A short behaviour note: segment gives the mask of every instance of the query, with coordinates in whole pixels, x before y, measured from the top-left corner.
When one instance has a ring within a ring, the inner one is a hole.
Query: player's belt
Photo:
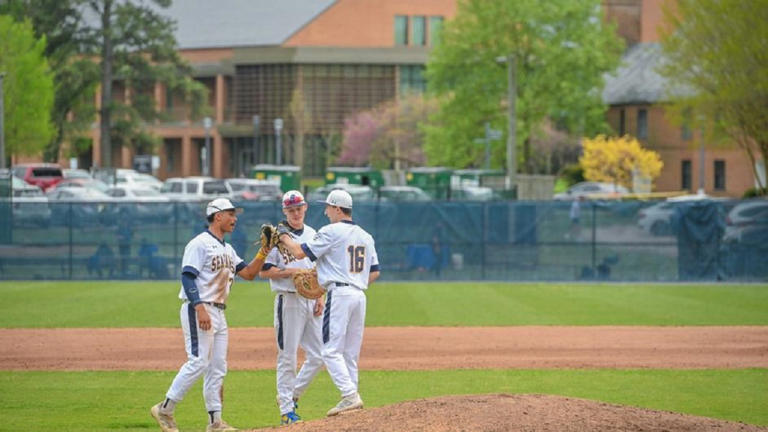
[[[210,302],[202,302],[204,303],[215,307],[219,309],[224,310],[227,308],[226,304],[222,303]]]
[[[348,286],[351,284],[340,282],[333,282],[335,286],[340,286],[338,287],[344,286]]]

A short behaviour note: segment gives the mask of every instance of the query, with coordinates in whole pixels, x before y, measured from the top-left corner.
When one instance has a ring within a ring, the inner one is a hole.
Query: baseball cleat
[[[302,422],[302,420],[298,414],[294,411],[291,411],[281,416],[281,425],[287,425]]]
[[[334,416],[343,412],[363,408],[363,402],[358,392],[351,395],[343,398],[342,398],[340,402],[333,408],[327,412],[327,416]]]
[[[228,424],[224,420],[220,420],[220,421],[209,424],[206,429],[206,432],[234,432],[238,431],[238,429]]]
[[[161,402],[151,408],[150,412],[152,416],[157,422],[163,432],[179,432],[174,418],[172,413],[165,413],[160,410]]]

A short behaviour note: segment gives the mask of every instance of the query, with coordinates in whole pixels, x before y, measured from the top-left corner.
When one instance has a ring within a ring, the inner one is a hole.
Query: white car
[[[672,233],[671,224],[671,219],[675,211],[674,202],[667,201],[663,201],[642,209],[637,213],[637,223],[640,228],[653,235],[658,236],[670,235]]]
[[[102,181],[110,186],[120,185],[125,184],[133,186],[141,186],[154,188],[159,191],[163,184],[160,180],[153,176],[148,174],[140,173],[131,169],[118,168],[113,170],[106,169],[94,172],[94,178]]]
[[[64,179],[90,179],[92,178],[89,172],[85,170],[81,169],[62,169],[62,172]]]
[[[232,190],[226,181],[210,177],[192,176],[193,177],[173,178],[167,179],[161,188],[160,192],[166,195],[173,200],[192,201],[202,201],[219,197],[223,197],[232,198]]]
[[[379,188],[379,198],[391,201],[429,201],[433,198],[420,188],[412,186],[383,186]]]
[[[609,183],[597,182],[581,182],[569,187],[566,191],[554,195],[553,200],[573,200],[582,197],[589,198],[594,196],[603,198],[608,197],[619,197],[630,192],[623,186]]]
[[[347,191],[353,197],[353,203],[360,201],[373,201],[377,198],[375,192],[371,187],[364,185],[356,185],[350,184],[337,183],[333,184],[328,184],[314,190],[308,194],[307,200],[312,201],[324,201],[331,190],[340,189]]]
[[[233,198],[239,200],[268,201],[281,200],[283,193],[278,184],[272,181],[243,178],[231,178],[226,181],[233,193]]]
[[[46,226],[50,223],[51,213],[47,198],[38,186],[31,185],[14,176],[12,182],[13,197],[11,199],[13,216],[15,225],[19,225],[30,224],[38,226]]]
[[[105,193],[114,199],[115,203],[110,206],[105,212],[107,216],[119,216],[145,219],[166,220],[173,214],[173,206],[170,202],[169,197],[150,187],[140,186],[118,185],[111,188]]]
[[[752,235],[758,232],[763,232],[768,230],[768,200],[764,199],[753,199],[736,205],[728,214],[726,218],[726,226],[723,238],[723,242],[730,243],[742,243],[747,236]]]

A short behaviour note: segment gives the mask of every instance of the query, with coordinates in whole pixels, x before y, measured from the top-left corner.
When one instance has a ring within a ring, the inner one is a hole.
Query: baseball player
[[[321,333],[321,316],[325,302],[322,297],[316,300],[307,299],[297,294],[291,277],[298,269],[310,269],[315,266],[307,257],[299,259],[281,254],[280,249],[274,248],[269,254],[259,275],[263,278],[269,278],[272,291],[276,293],[274,311],[274,324],[278,349],[276,373],[277,379],[277,399],[281,415],[281,424],[291,424],[302,420],[296,412],[294,404],[307,388],[315,376],[323,368]],[[285,193],[282,199],[282,210],[287,219],[291,238],[299,242],[309,241],[316,233],[314,229],[304,223],[307,205],[302,194],[298,191],[293,190]],[[297,351],[300,344],[306,354],[306,360],[296,376]]]
[[[247,266],[230,245],[224,242],[224,234],[233,232],[239,210],[227,198],[218,198],[207,204],[206,213],[209,225],[207,230],[197,235],[186,245],[182,263],[181,288],[179,296],[182,301],[180,316],[188,359],[180,369],[169,389],[164,400],[151,408],[151,415],[155,418],[163,432],[178,432],[173,414],[176,404],[180,402],[193,384],[202,376],[204,380],[203,395],[209,418],[207,432],[237,431],[222,419],[221,389],[227,370],[226,360],[228,341],[228,329],[225,315],[226,301],[236,274],[245,279],[252,280],[261,268],[268,252],[262,248]]]
[[[341,393],[342,400],[327,412],[328,417],[342,412],[362,408],[363,402],[358,391],[358,360],[363,336],[366,307],[366,297],[364,293],[368,286],[380,276],[379,264],[373,238],[352,220],[352,197],[344,190],[332,190],[325,200],[325,214],[331,223],[321,228],[313,238],[301,244],[295,241],[285,227],[278,226],[279,239],[297,259],[308,257],[316,263],[318,281],[327,291],[323,317],[322,334],[323,345],[322,358],[334,383]]]

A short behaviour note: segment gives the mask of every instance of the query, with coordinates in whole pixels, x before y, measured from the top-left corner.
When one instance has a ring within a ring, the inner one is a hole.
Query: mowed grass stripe
[[[367,326],[502,326],[525,325],[651,325],[670,326],[695,325],[768,325],[768,284],[572,284],[457,282],[375,283],[368,292]],[[179,284],[175,282],[78,281],[74,282],[0,282],[0,327],[175,327],[179,325]],[[273,295],[265,281],[251,282],[239,281],[234,284],[227,313],[230,326],[272,326]]]
[[[553,394],[690,414],[768,426],[768,369],[746,369],[740,370],[455,370],[411,372],[395,371],[361,372],[361,393],[368,408],[409,400],[453,394],[534,393]],[[112,431],[145,431],[157,428],[148,414],[148,408],[162,398],[174,375],[168,372],[0,372],[0,415],[4,419],[0,430]],[[274,371],[236,371],[229,374],[225,383],[225,418],[238,427],[261,427],[275,425],[280,421],[275,403]],[[320,418],[338,400],[338,394],[326,373],[321,373],[300,402],[300,413],[307,419]],[[177,408],[177,419],[182,430],[201,430],[206,422],[199,381]]]

